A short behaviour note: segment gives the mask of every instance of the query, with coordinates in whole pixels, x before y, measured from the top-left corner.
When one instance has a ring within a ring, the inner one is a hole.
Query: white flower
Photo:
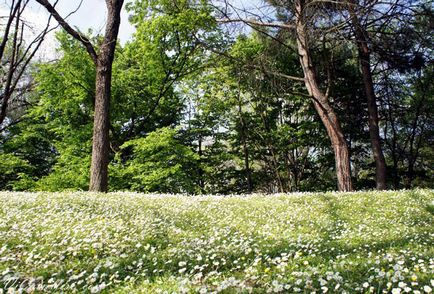
[[[431,293],[432,292],[432,288],[430,286],[426,285],[423,287],[424,292],[427,293]]]
[[[370,287],[369,286],[369,284],[370,283],[367,282],[363,283],[363,287],[366,288]]]
[[[401,293],[401,289],[399,288],[393,288],[391,292],[393,293],[391,294],[400,294]]]

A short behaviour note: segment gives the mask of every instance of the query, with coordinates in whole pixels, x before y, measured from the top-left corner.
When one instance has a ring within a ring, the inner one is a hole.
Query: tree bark
[[[106,30],[103,43],[102,44],[97,58],[96,69],[96,82],[93,138],[92,157],[90,175],[90,182],[89,191],[95,191],[106,192],[108,188],[109,141],[109,108],[111,92],[112,67],[120,23],[120,14],[123,3],[123,0],[106,0],[108,15]]]
[[[412,125],[411,134],[409,140],[408,165],[406,181],[405,186],[406,189],[411,189],[413,181],[415,177],[414,171],[414,167],[417,159],[420,147],[420,142],[422,134],[419,135],[419,140],[416,142],[416,137],[417,129],[419,125],[419,121],[422,109],[424,103],[424,99],[421,99],[416,107],[415,116]]]
[[[201,194],[205,194],[205,184],[204,175],[204,171],[201,165],[200,165],[198,169],[199,181],[198,180]],[[198,144],[198,154],[201,162],[203,159],[203,151],[202,142],[203,140],[202,135],[203,134],[199,133]]]
[[[367,100],[369,132],[370,136],[372,151],[376,167],[376,184],[377,190],[383,190],[387,188],[386,179],[386,161],[382,150],[378,124],[379,120],[378,115],[377,101],[374,89],[372,74],[370,66],[370,51],[368,45],[368,40],[366,36],[366,32],[362,27],[353,7],[356,3],[352,2],[349,6],[351,20],[355,34],[363,80]]]
[[[351,176],[349,150],[339,121],[333,109],[330,105],[328,98],[320,89],[317,80],[314,68],[312,63],[307,40],[303,13],[304,7],[304,0],[295,0],[295,9],[297,44],[298,52],[300,61],[304,75],[304,82],[309,94],[312,98],[314,106],[325,127],[331,142],[334,153],[338,187],[338,191],[352,191],[353,189]]]
[[[93,137],[92,154],[89,191],[107,191],[108,185],[108,173],[109,137],[109,111],[111,75],[111,69],[98,57],[98,64],[96,74],[96,86],[95,103],[94,116]]]
[[[246,176],[247,184],[247,189],[248,193],[252,193],[253,189],[253,184],[250,165],[249,154],[249,148],[248,148],[246,124],[243,116],[241,99],[240,94],[241,96],[241,91],[238,82],[238,95],[237,93],[238,111],[239,116],[241,131],[240,129],[240,134],[243,147],[244,161],[244,168]]]

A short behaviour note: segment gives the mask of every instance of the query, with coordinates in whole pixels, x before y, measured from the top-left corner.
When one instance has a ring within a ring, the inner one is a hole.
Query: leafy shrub
[[[117,159],[111,166],[112,182],[114,189],[129,189],[137,191],[146,192],[177,193],[193,193],[197,186],[194,181],[198,168],[199,156],[189,147],[182,144],[181,140],[176,137],[177,130],[166,127],[150,133],[144,138],[140,138],[128,141],[121,146],[121,152],[117,155]]]
[[[4,153],[0,153],[0,190],[6,190],[10,189],[15,190],[28,190],[30,186],[29,183],[29,178],[26,173],[28,173],[31,169],[31,167],[27,161],[13,154]]]

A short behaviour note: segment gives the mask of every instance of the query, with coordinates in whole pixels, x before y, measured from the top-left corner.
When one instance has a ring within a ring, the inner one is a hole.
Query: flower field
[[[234,196],[191,196],[147,195],[131,193],[94,194],[88,193],[22,193],[0,192],[0,293],[100,293],[360,293],[431,293],[434,288],[434,190],[415,190],[396,192],[375,192]]]

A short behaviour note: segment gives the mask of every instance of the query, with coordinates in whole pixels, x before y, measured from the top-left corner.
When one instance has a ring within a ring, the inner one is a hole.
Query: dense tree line
[[[26,40],[16,41],[26,27],[20,26],[20,13],[28,1],[11,4],[9,20],[2,29],[1,74],[2,83],[0,87],[5,115],[0,125],[0,189],[41,190],[90,189],[95,191],[120,190],[172,193],[236,193],[304,191],[433,187],[434,106],[433,59],[434,14],[433,3],[425,1],[359,1],[271,0],[254,9],[239,8],[231,1],[180,0],[134,1],[125,6],[136,29],[133,38],[123,46],[116,42],[123,1],[107,0],[108,20],[104,36],[85,34],[71,27],[48,1],[38,0],[63,29],[57,33],[59,59],[50,62],[30,61],[35,53],[24,50]],[[28,47],[36,50],[48,30],[49,26]],[[18,60],[26,61],[25,66],[12,66]]]

